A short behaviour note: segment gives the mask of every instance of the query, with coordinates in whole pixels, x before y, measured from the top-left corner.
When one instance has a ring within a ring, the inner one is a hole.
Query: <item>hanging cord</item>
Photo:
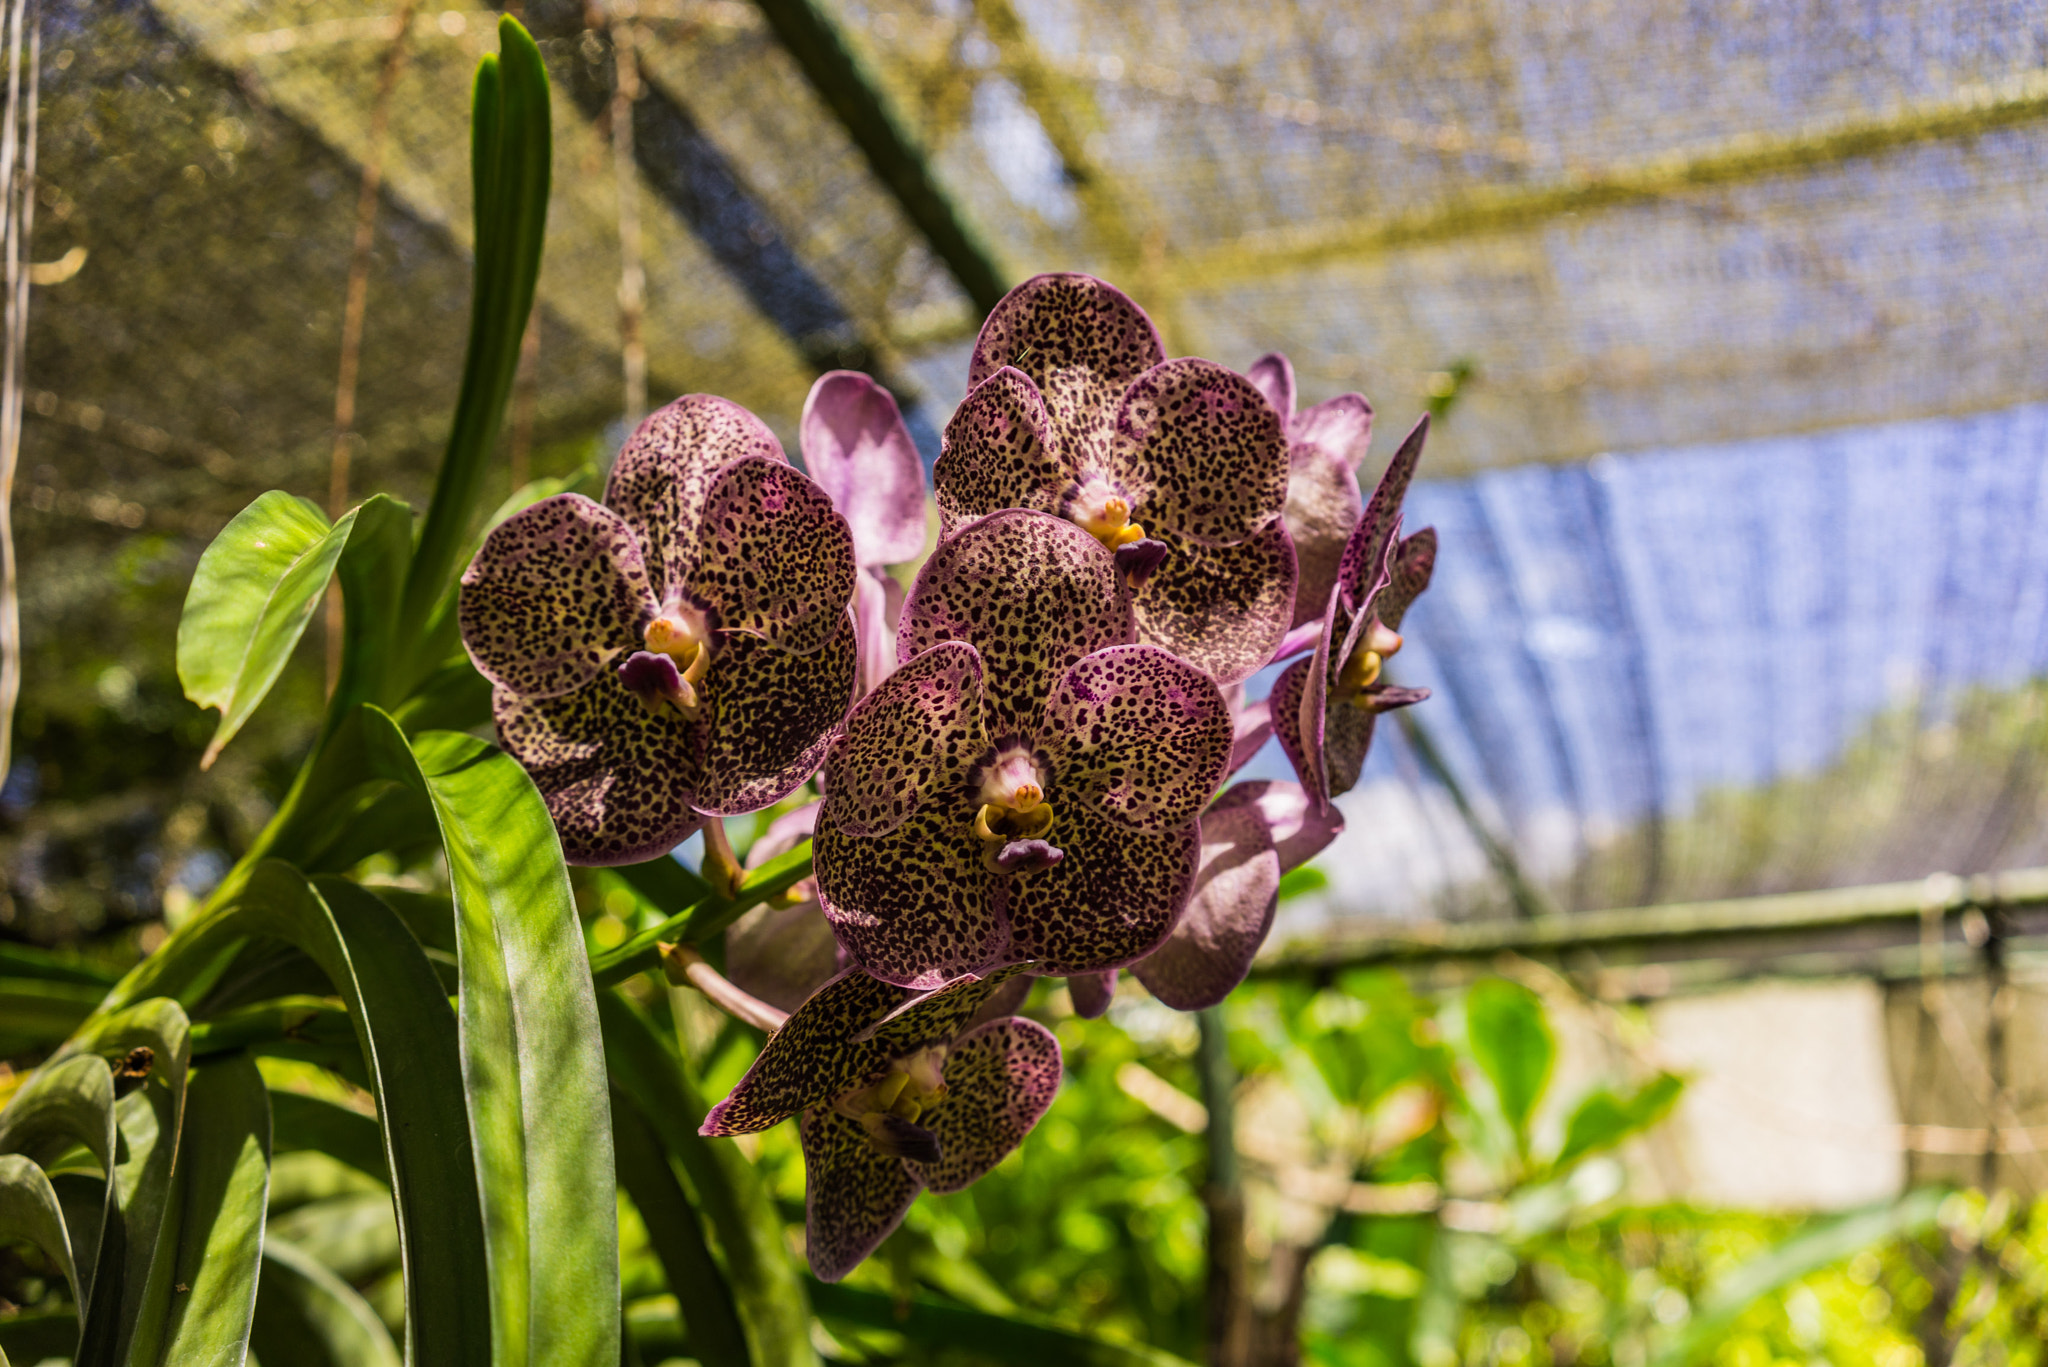
[[[616,187],[620,260],[618,319],[623,385],[623,417],[628,433],[637,426],[647,409],[647,360],[643,332],[645,281],[634,124],[635,106],[642,92],[634,18],[638,10],[634,0],[610,0],[604,15],[614,55],[614,84],[609,115]]]
[[[349,274],[346,287],[335,404],[334,439],[331,453],[328,516],[339,519],[349,503],[352,456],[357,439],[354,424],[368,281],[382,178],[382,163],[391,103],[406,57],[417,0],[405,0],[393,22],[392,36],[385,52],[372,107],[369,140],[362,169]],[[325,610],[326,682],[329,694],[337,683],[342,658],[343,608],[339,579],[329,586]]]
[[[22,364],[25,345],[30,281],[25,259],[33,220],[40,61],[40,5],[33,0],[11,0],[6,17],[9,57],[7,94],[0,143],[0,201],[5,210],[4,249],[4,356],[0,356],[0,784],[10,770],[12,723],[21,683],[21,655],[17,568],[11,514],[14,481],[18,462],[23,410]],[[26,82],[23,78],[24,44],[27,50]]]

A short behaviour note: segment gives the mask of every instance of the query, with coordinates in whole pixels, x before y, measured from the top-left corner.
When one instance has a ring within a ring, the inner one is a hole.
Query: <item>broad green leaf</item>
[[[389,1198],[381,1191],[348,1193],[295,1207],[287,1212],[272,1214],[270,1230],[352,1284],[365,1285],[402,1266],[400,1239]]]
[[[1185,1360],[1151,1347],[1108,1342],[1023,1318],[1000,1317],[963,1306],[921,1297],[907,1298],[808,1279],[811,1296],[821,1318],[899,1334],[911,1342],[929,1347],[965,1349],[978,1359],[1024,1367],[1050,1363],[1071,1364],[1075,1367],[1192,1367]]]
[[[107,990],[102,986],[64,981],[0,978],[0,1039],[14,1046],[7,1051],[14,1053],[52,1047],[66,1039],[92,1014]]]
[[[1606,1087],[1597,1087],[1582,1098],[1567,1121],[1564,1139],[1552,1165],[1560,1169],[1580,1158],[1613,1146],[1653,1125],[1665,1115],[1678,1098],[1684,1086],[1682,1078],[1666,1072],[1624,1098]]]
[[[1921,1188],[1898,1199],[1812,1222],[1773,1248],[1731,1270],[1701,1295],[1683,1332],[1653,1359],[1653,1367],[1686,1367],[1711,1361],[1714,1349],[1749,1305],[1807,1275],[1845,1259],[1863,1249],[1896,1238],[1914,1236],[1932,1227],[1946,1192],[1937,1188]]]
[[[1502,1114],[1514,1133],[1518,1145],[1526,1153],[1529,1119],[1548,1084],[1555,1057],[1555,1042],[1540,999],[1528,989],[1507,979],[1483,979],[1468,991],[1464,1005],[1467,1039],[1475,1062],[1491,1083]]]
[[[399,1367],[401,1358],[386,1329],[368,1304],[348,1284],[297,1247],[272,1235],[265,1239],[263,1270],[250,1346],[264,1363],[302,1364],[306,1367]]]
[[[241,1056],[193,1069],[169,1205],[159,1234],[127,1360],[131,1367],[172,1367],[200,1363],[233,1367],[245,1358],[260,1269],[270,1158],[270,1121],[267,1092],[253,1061]]]
[[[615,992],[598,994],[606,1058],[613,1080],[684,1168],[696,1206],[709,1222],[721,1250],[737,1308],[758,1364],[779,1366],[817,1362],[809,1337],[810,1308],[784,1240],[783,1226],[759,1174],[730,1140],[704,1138],[698,1132],[708,1110],[686,1065],[646,1017]]]
[[[112,1171],[115,1142],[114,1093],[111,1071],[105,1059],[87,1056],[73,1056],[37,1070],[0,1111],[0,1153],[19,1153],[46,1167],[73,1144],[81,1144],[91,1152],[104,1171]]]
[[[343,660],[328,715],[338,719],[360,702],[388,703],[387,688],[400,602],[412,548],[412,510],[404,504],[379,493],[354,510],[355,527],[336,568],[344,596]]]
[[[105,987],[118,980],[118,974],[65,954],[18,944],[0,944],[0,977],[40,979]]]
[[[274,490],[260,497],[227,525],[203,554],[188,591],[178,632],[177,667],[187,697],[198,705],[219,709],[222,718],[200,764],[207,768],[255,710],[278,677],[318,607],[356,522],[352,511],[330,528],[320,510],[304,500]]]
[[[426,675],[403,702],[393,710],[393,716],[408,733],[434,729],[469,730],[488,724],[491,719],[491,686],[466,657],[445,663]]]
[[[376,764],[432,801],[454,893],[463,1085],[489,1242],[494,1363],[615,1362],[619,1351],[619,1320],[589,1309],[618,1300],[616,1198],[604,1063],[588,960],[556,833],[541,796],[517,761],[473,737],[440,731],[407,739],[389,716],[371,709],[363,722]]]
[[[704,1361],[743,1367],[752,1361],[730,1287],[711,1254],[698,1216],[670,1166],[658,1134],[628,1097],[615,1092],[611,1098],[619,1179],[642,1218],[671,1292],[676,1296],[688,1327],[694,1355]]]
[[[298,1093],[273,1089],[271,1095],[274,1153],[309,1151],[325,1154],[380,1181],[389,1182],[388,1163],[379,1126],[374,1119],[336,1103]]]
[[[419,678],[448,658],[430,621],[454,577],[455,562],[477,518],[484,479],[513,380],[540,264],[550,183],[551,142],[549,81],[538,49],[524,28],[508,16],[499,23],[500,53],[481,62],[474,89],[471,152],[476,235],[472,314],[462,385],[448,443],[406,584],[398,627],[400,644],[412,651],[406,680]]]
[[[70,1241],[58,1199],[48,1177],[33,1161],[19,1154],[0,1155],[0,1240],[19,1240],[37,1246],[58,1268],[73,1291],[74,1304],[83,1304]]]

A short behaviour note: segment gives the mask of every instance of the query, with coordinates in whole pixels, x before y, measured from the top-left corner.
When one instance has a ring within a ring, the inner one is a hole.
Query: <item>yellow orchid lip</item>
[[[642,698],[652,711],[660,712],[664,704],[673,707],[685,717],[695,717],[703,705],[700,686],[708,670],[711,652],[711,634],[708,623],[701,612],[679,605],[671,605],[647,624],[643,631],[643,642],[648,652],[667,656],[675,662],[679,673],[678,684],[674,691],[659,699]]]
[[[1353,654],[1346,660],[1338,678],[1336,692],[1339,697],[1359,706],[1370,706],[1368,691],[1379,681],[1386,659],[1397,652],[1403,643],[1400,635],[1375,618],[1369,624]]]
[[[1129,520],[1132,510],[1128,499],[1108,485],[1106,481],[1096,478],[1088,481],[1075,496],[1068,508],[1068,517],[1112,551],[1146,538],[1146,528]]]
[[[947,1095],[942,1070],[947,1051],[946,1045],[932,1045],[890,1063],[889,1071],[875,1081],[840,1096],[833,1103],[833,1110],[861,1124],[871,1144],[880,1152],[900,1157],[907,1136],[901,1125],[914,1125]]]

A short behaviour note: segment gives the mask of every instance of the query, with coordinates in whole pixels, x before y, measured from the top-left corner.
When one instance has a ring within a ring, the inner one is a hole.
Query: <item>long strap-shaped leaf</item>
[[[782,1224],[758,1173],[730,1141],[706,1139],[697,1133],[707,1109],[684,1065],[646,1017],[613,991],[599,994],[606,1056],[614,1080],[684,1168],[699,1206],[717,1234],[738,1309],[757,1363],[779,1367],[817,1362],[809,1337],[810,1308],[783,1241]]]
[[[463,1081],[489,1242],[493,1362],[498,1366],[616,1363],[619,1346],[616,1199],[606,1074],[589,966],[555,830],[540,795],[516,760],[470,736],[438,731],[407,740],[388,715],[366,708],[363,727],[385,772],[427,794],[433,805],[447,857],[456,915]]]
[[[82,1303],[70,1242],[58,1199],[47,1176],[33,1161],[19,1154],[0,1155],[0,1239],[25,1241],[41,1249],[60,1270],[73,1291],[74,1303]]]
[[[612,1101],[619,1178],[645,1224],[650,1242],[688,1326],[693,1355],[706,1362],[748,1367],[752,1360],[729,1285],[710,1253],[699,1218],[673,1171],[657,1133],[628,1097],[615,1093]]]
[[[172,1193],[158,1237],[127,1358],[130,1367],[236,1366],[245,1360],[256,1295],[270,1170],[270,1121],[266,1089],[253,1061],[244,1055],[193,1069]]]
[[[0,1153],[19,1154],[44,1167],[73,1144],[83,1144],[109,1176],[115,1171],[116,1136],[115,1101],[111,1070],[103,1059],[90,1056],[74,1056],[38,1070],[0,1112]],[[109,1180],[96,1204],[99,1208],[89,1225],[72,1232],[78,1276],[76,1287],[81,1324],[90,1310],[97,1253],[115,1209],[115,1184]],[[76,1219],[85,1220],[84,1211],[73,1211]]]
[[[399,1367],[401,1358],[388,1332],[362,1297],[326,1267],[288,1241],[270,1237],[264,1246],[264,1268],[250,1345],[266,1363],[290,1364],[294,1367]]]

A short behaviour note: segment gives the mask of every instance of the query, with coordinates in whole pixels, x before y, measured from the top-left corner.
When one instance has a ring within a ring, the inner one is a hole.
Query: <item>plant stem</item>
[[[1245,1208],[1235,1140],[1233,1094],[1237,1079],[1228,1054],[1226,1026],[1221,1005],[1196,1013],[1200,1036],[1197,1065],[1208,1121],[1205,1133],[1209,1169],[1203,1195],[1209,1218],[1206,1285],[1208,1362],[1215,1367],[1246,1367],[1250,1350],[1249,1268],[1245,1241]]]

